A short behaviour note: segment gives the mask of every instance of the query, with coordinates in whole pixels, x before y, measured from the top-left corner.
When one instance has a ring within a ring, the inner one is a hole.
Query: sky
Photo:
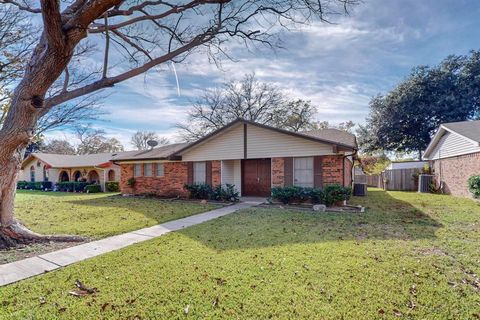
[[[103,103],[101,120],[93,123],[94,127],[104,129],[107,136],[119,139],[127,149],[133,149],[129,142],[132,134],[139,130],[153,131],[174,141],[179,140],[174,124],[184,121],[192,104],[204,89],[213,88],[226,81],[242,78],[247,73],[255,73],[259,80],[276,84],[288,93],[289,97],[310,100],[319,109],[315,119],[336,124],[349,120],[363,124],[369,112],[368,103],[373,96],[390,90],[417,65],[435,65],[450,54],[468,54],[469,50],[480,49],[480,0],[364,0],[348,16],[333,18],[333,24],[316,23],[291,32],[282,32],[283,48],[273,51],[267,48],[248,50],[237,45],[226,48],[236,61],[223,60],[220,69],[201,53],[191,54],[185,62],[175,65],[179,83],[179,93],[172,64],[165,65],[158,69],[120,84],[106,92],[108,96]],[[47,139],[60,138],[71,138],[72,134],[64,129],[47,133]]]

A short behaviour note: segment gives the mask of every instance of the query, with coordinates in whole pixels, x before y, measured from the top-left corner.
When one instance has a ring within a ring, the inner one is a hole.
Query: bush
[[[272,198],[278,200],[284,204],[308,202],[315,204],[324,204],[328,206],[331,206],[337,202],[347,200],[350,198],[352,190],[351,187],[344,187],[338,184],[333,184],[325,187],[323,190],[319,188],[311,188],[295,186],[277,187],[272,188]]]
[[[52,188],[52,182],[47,181],[39,182],[17,181],[17,189],[21,189],[38,190],[47,190],[45,189],[51,190]]]
[[[234,185],[230,184],[226,184],[225,186],[219,185],[216,186],[213,190],[211,197],[211,199],[219,201],[235,202],[239,201],[239,192],[237,191],[236,190]]]
[[[118,192],[120,191],[119,182],[113,181],[109,181],[111,182],[106,182],[105,187],[107,192]]]
[[[347,200],[349,200],[352,193],[352,188],[350,187],[345,187],[339,184],[332,184],[326,186],[323,191],[324,193],[324,198],[323,203],[328,206],[331,206],[337,202]]]
[[[235,186],[230,184],[223,185],[218,185],[212,188],[209,184],[187,184],[183,186],[189,193],[189,197],[193,199],[211,200],[222,201],[228,201],[235,202],[239,200],[239,193],[235,190]]]
[[[480,176],[476,175],[475,176],[471,176],[468,180],[468,186],[469,190],[475,198],[480,198]]]
[[[57,191],[66,192],[83,192],[85,188],[88,184],[87,182],[60,182],[56,184],[56,189]]]
[[[99,184],[92,184],[85,186],[85,189],[84,189],[86,193],[98,193],[102,192],[101,187]]]

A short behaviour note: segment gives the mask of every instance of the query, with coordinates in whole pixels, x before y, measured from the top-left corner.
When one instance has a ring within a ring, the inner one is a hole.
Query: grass
[[[480,206],[474,201],[446,196],[384,191],[371,191],[367,198],[357,198],[352,202],[365,204],[368,208],[365,214],[337,214],[301,212],[272,209],[250,209],[173,233],[0,289],[0,318],[11,319],[123,319],[218,318],[239,318],[404,319],[474,319],[480,317],[480,295],[477,275],[480,271]],[[80,279],[87,285],[98,289],[97,293],[80,298],[68,294],[74,287],[74,279]]]
[[[166,201],[150,198],[124,197],[114,194],[99,193],[95,194],[50,193],[31,191],[18,191],[16,201],[16,213],[18,218],[28,227],[37,232],[45,234],[73,234],[86,236],[94,238],[100,238],[130,231],[207,211],[217,207],[216,205],[174,201]]]

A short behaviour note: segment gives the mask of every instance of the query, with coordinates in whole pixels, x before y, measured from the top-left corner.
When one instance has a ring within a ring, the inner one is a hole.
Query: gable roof
[[[162,146],[148,150],[134,151],[125,152],[116,156],[112,158],[113,161],[136,160],[143,160],[160,159],[158,160],[166,159],[170,159],[174,158],[177,151],[189,145],[191,143],[176,143]]]
[[[100,166],[108,164],[109,165],[111,158],[124,152],[120,153],[102,153],[96,154],[74,155],[51,154],[47,153],[33,153],[28,156],[22,163],[22,169],[32,160],[36,158],[42,161],[47,164],[52,168],[63,168],[86,167]]]
[[[430,154],[435,148],[444,134],[448,132],[456,134],[461,136],[472,143],[473,145],[478,146],[480,145],[480,119],[475,121],[468,121],[454,122],[441,124],[439,128],[430,142],[425,151],[424,156],[427,160],[429,158]]]
[[[304,132],[294,132],[274,127],[248,120],[238,118],[221,128],[213,132],[194,142],[187,145],[183,148],[177,151],[176,154],[180,155],[191,148],[200,144],[225,131],[238,124],[243,123],[289,135],[309,140],[333,145],[353,150],[357,150],[358,149],[355,136],[346,132],[335,129],[316,130]],[[323,132],[324,130],[328,131]]]

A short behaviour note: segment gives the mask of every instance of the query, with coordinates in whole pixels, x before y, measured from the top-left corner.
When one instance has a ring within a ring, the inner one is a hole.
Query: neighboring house
[[[387,170],[406,169],[419,169],[419,170],[423,169],[426,164],[428,164],[428,161],[393,161],[384,169]]]
[[[114,164],[110,161],[117,153],[107,153],[83,155],[69,155],[38,153],[32,153],[23,161],[18,180],[34,182],[50,181],[54,184],[58,182],[69,181],[86,181],[100,184],[105,191],[105,181],[120,181],[120,167]]]
[[[295,185],[309,187],[320,187],[335,183],[349,186],[352,182],[352,165],[357,149],[356,139],[354,135],[335,129],[328,129],[297,133],[271,127],[242,119],[238,119],[218,130],[193,143],[173,144],[145,151],[128,152],[114,157],[113,161],[122,167],[120,187],[123,194],[156,194],[162,196],[186,196],[185,184],[206,183],[214,186],[221,184],[233,184],[242,196],[270,196],[272,187],[278,186]]]
[[[470,193],[468,189],[467,182],[468,178],[473,175],[480,175],[480,121],[464,121],[462,122],[446,123],[441,125],[425,151],[424,158],[430,161],[435,174],[438,185],[442,185],[444,192],[457,196],[470,197]]]

